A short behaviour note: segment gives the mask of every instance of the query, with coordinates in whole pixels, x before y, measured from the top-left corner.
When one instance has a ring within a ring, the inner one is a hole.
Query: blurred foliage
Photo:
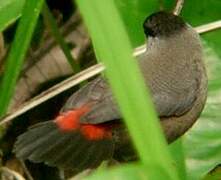
[[[3,77],[1,81],[0,104],[0,116],[2,117],[6,112],[16,84],[16,82],[20,72],[26,52],[30,44],[31,39],[41,8],[44,1],[42,0],[35,2],[25,1],[25,4],[23,9],[22,10],[22,17],[19,22],[16,32],[15,38],[14,39],[4,67],[4,73]],[[34,14],[33,12],[34,9]]]
[[[207,102],[204,110],[200,118],[189,132],[185,135],[183,139],[185,156],[186,156],[187,173],[189,179],[197,179],[201,178],[219,164],[221,163],[221,115],[220,111],[221,105],[221,98],[220,83],[221,75],[219,70],[218,70],[221,66],[221,62],[219,57],[213,49],[208,47],[205,43],[204,47],[208,72],[209,80],[209,90]],[[214,84],[220,84],[214,88]]]
[[[0,0],[0,32],[4,30],[6,28],[11,24],[14,22],[20,17],[22,8],[24,4],[25,0]]]
[[[145,37],[143,31],[143,23],[146,17],[152,13],[158,10],[159,10],[160,5],[158,1],[156,0],[132,0],[128,1],[122,0],[115,0],[115,2],[121,15],[125,25],[130,39],[133,46],[134,47],[135,47],[144,43],[144,39]]]
[[[149,172],[147,178],[153,179],[158,179],[155,174],[151,174],[153,167],[157,171],[156,167],[158,168],[158,172],[162,175],[165,171],[168,175],[166,179],[178,179],[176,170],[172,165],[172,160],[168,150],[166,141],[164,137],[151,100],[149,93],[143,81],[137,64],[133,56],[130,41],[123,22],[117,11],[116,4],[112,1],[100,2],[102,1],[96,0],[90,2],[86,0],[79,0],[77,2],[84,19],[86,25],[91,36],[96,53],[98,59],[103,62],[106,68],[105,72],[120,109],[125,121],[125,123],[128,128],[132,140],[139,156],[140,162],[144,165],[149,164],[147,171]],[[126,179],[131,178],[127,174]]]
[[[220,180],[221,174],[221,166],[217,166],[214,170],[209,173],[205,178],[202,179],[204,180]]]
[[[152,164],[148,166],[147,164],[146,166],[139,164],[129,164],[121,167],[113,168],[112,167],[111,171],[106,172],[102,171],[98,171],[91,176],[84,179],[93,180],[101,179],[110,180],[125,180],[123,179],[130,180],[136,180],[140,179],[145,180],[157,180],[170,179],[170,178],[166,172],[159,166],[155,166]]]

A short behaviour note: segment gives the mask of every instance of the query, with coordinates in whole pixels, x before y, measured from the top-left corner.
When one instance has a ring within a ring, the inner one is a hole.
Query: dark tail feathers
[[[14,151],[17,157],[23,159],[27,159],[34,162],[44,162],[50,166],[56,166],[64,168],[76,169],[79,172],[85,169],[90,168],[95,168],[104,160],[111,158],[114,150],[114,145],[111,139],[89,140],[84,137],[79,130],[68,131],[66,132],[60,130],[54,121],[48,121],[43,123],[40,123],[32,127],[26,132],[18,137],[14,147]]]

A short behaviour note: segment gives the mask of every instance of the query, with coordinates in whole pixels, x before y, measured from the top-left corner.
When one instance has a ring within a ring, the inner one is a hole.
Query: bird
[[[92,80],[71,95],[60,111],[59,115],[53,120],[39,123],[31,127],[17,138],[13,151],[19,159],[29,160],[36,163],[43,162],[48,165],[63,168],[76,170],[77,173],[89,168],[92,169],[97,167],[104,161],[113,158],[120,161],[137,159],[136,151],[131,143],[130,136],[125,126],[122,122],[122,116],[107,79],[101,75]],[[145,19],[143,25],[145,35],[147,39],[146,47],[146,51],[137,57],[137,61],[144,80],[145,85],[149,88],[152,100],[161,124],[166,139],[169,144],[185,133],[196,121],[199,117],[205,105],[207,96],[207,76],[203,58],[202,46],[198,33],[187,23],[180,17],[170,12],[160,11],[152,14]]]

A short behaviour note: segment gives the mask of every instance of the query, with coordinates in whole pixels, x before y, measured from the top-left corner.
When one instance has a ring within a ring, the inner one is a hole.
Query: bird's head
[[[186,27],[186,23],[182,20],[182,18],[173,14],[168,12],[161,11],[151,15],[146,18],[143,24],[144,31],[146,35],[146,36],[157,37],[166,37],[172,35],[177,32],[185,28]]]

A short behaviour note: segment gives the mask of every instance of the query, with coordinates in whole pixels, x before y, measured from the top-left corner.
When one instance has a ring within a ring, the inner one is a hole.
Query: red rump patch
[[[80,130],[80,131],[87,139],[92,140],[99,140],[105,138],[111,138],[112,134],[111,131],[111,127],[107,125],[103,124],[94,125],[88,124],[80,124],[80,117],[87,113],[90,109],[88,105],[85,105],[78,109],[71,110],[60,115],[55,119],[55,122],[59,128],[63,131],[67,131]]]
[[[89,107],[87,106],[82,106],[81,108],[73,110],[68,111],[64,113],[63,113],[56,118],[55,121],[57,125],[58,125],[61,130],[67,131],[71,131],[79,128],[80,127],[80,123],[79,121],[81,116],[88,112],[89,111]]]
[[[112,136],[111,127],[110,127],[106,125],[93,125],[85,124],[87,125],[82,125],[81,127],[81,131],[87,139],[93,140],[97,140],[105,138],[111,138]]]

